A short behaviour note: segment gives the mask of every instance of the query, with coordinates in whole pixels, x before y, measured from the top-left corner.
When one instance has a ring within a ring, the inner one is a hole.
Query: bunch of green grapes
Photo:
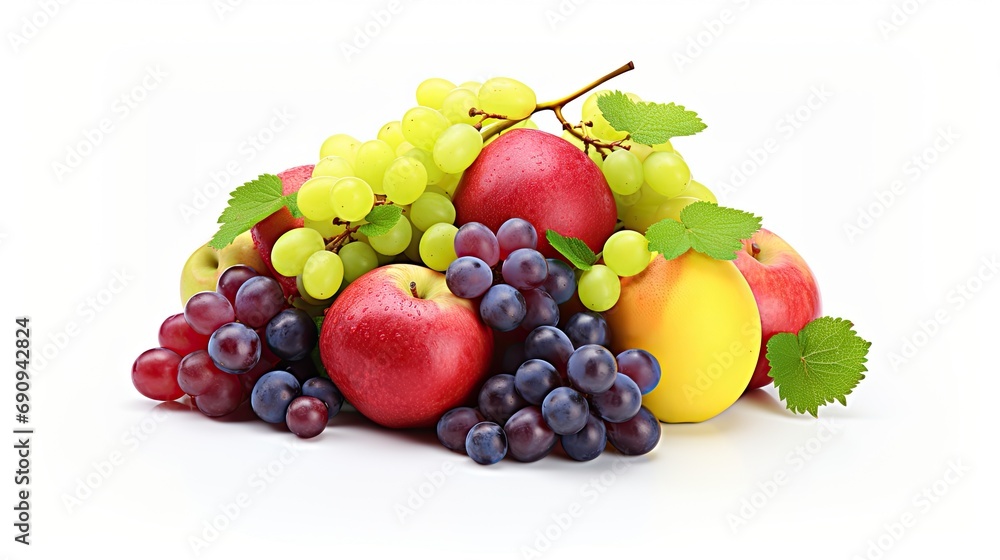
[[[304,227],[284,233],[272,249],[272,263],[278,273],[296,278],[301,296],[312,305],[327,305],[341,288],[372,269],[391,262],[413,262],[443,272],[456,257],[454,247],[456,211],[451,199],[464,171],[476,160],[484,145],[481,129],[503,118],[523,120],[515,127],[536,127],[527,117],[536,109],[536,94],[522,82],[503,77],[457,85],[442,78],[427,79],[416,88],[416,105],[405,112],[401,119],[384,124],[373,139],[363,142],[347,134],[335,134],[324,141],[312,176],[298,191],[298,206],[304,217]],[[403,216],[387,233],[369,238],[357,230],[376,204],[395,204],[403,208]]]
[[[569,131],[562,133],[564,138],[586,152],[594,163],[600,167],[612,191],[624,229],[613,234],[605,243],[602,254],[603,263],[581,273],[578,282],[578,293],[583,304],[594,311],[606,311],[616,303],[620,294],[620,278],[641,274],[656,255],[648,250],[648,243],[643,234],[650,225],[666,218],[679,219],[680,211],[688,205],[699,200],[717,202],[716,197],[708,188],[692,179],[689,167],[669,141],[656,145],[646,145],[627,139],[627,133],[614,129],[603,115],[597,103],[598,96],[609,92],[605,90],[592,93],[584,102],[581,111],[581,124],[576,130],[601,146],[601,150]],[[636,95],[628,92],[628,97],[637,102],[642,100]]]

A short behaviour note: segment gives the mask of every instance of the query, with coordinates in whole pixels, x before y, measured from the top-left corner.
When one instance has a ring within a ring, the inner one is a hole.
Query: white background
[[[214,0],[68,2],[47,18],[40,0],[14,0],[2,4],[3,217],[0,223],[4,334],[12,362],[15,315],[31,316],[36,357],[48,346],[51,359],[33,373],[32,547],[13,543],[13,451],[2,453],[4,550],[10,558],[58,558],[82,551],[111,557],[180,558],[196,555],[190,541],[242,492],[251,502],[200,554],[205,558],[278,557],[309,550],[324,556],[476,558],[547,557],[660,557],[969,558],[993,539],[998,495],[995,418],[998,281],[980,276],[981,260],[995,259],[998,50],[995,1],[728,0],[668,2],[527,1],[402,3],[383,26],[372,13],[388,9],[389,2],[240,2],[221,16]],[[710,127],[702,135],[675,141],[695,172],[727,204],[756,212],[805,257],[820,280],[826,313],[851,318],[872,345],[868,377],[842,406],[821,410],[834,435],[814,419],[787,414],[772,392],[762,392],[703,425],[667,425],[657,451],[624,467],[613,452],[585,465],[554,458],[527,465],[510,461],[485,469],[440,447],[432,436],[384,431],[344,414],[319,438],[305,442],[259,421],[212,421],[178,407],[157,407],[134,391],[128,376],[134,356],[155,344],[159,322],[179,309],[177,278],[187,255],[210,237],[230,188],[261,173],[313,162],[324,137],[342,131],[366,140],[412,105],[415,85],[431,75],[462,81],[507,74],[531,84],[542,99],[558,97],[631,59],[638,68],[612,85],[648,99],[679,102],[699,112]],[[52,169],[105,118],[113,127],[68,174]],[[731,191],[733,171],[770,138],[779,148]],[[141,85],[150,68],[166,74],[160,81],[125,113],[119,99]],[[14,427],[12,363],[0,389],[3,424]],[[128,278],[127,287],[88,313],[88,298],[100,298],[118,271]],[[207,186],[233,159],[240,169],[221,189]],[[401,521],[396,509],[420,491],[429,496]],[[282,131],[268,131],[275,110],[293,115]],[[273,140],[253,155],[243,147],[249,135]],[[862,209],[877,215],[852,237]],[[255,472],[270,467],[281,474],[262,484]],[[950,131],[954,141],[932,149],[941,131]],[[581,513],[562,530],[557,524],[570,510]],[[181,209],[203,197],[200,210],[186,216]],[[884,193],[896,180],[903,186],[891,201]],[[87,495],[78,506],[66,507],[66,496]],[[959,284],[979,291],[957,300]],[[33,34],[22,18],[44,23]],[[422,482],[445,479],[432,493]],[[907,339],[920,346],[902,358]],[[348,57],[344,46],[368,42]],[[121,456],[112,473],[100,465]],[[911,158],[934,160],[922,170]],[[366,24],[377,35],[358,39]]]

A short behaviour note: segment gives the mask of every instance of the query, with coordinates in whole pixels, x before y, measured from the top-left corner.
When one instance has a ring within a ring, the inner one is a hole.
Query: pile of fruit
[[[661,422],[699,422],[721,413],[746,392],[774,382],[790,411],[816,415],[819,407],[845,398],[863,377],[869,343],[857,336],[850,321],[820,316],[820,298],[814,277],[801,257],[750,213],[719,206],[710,190],[696,181],[670,139],[694,134],[706,128],[697,114],[678,105],[644,102],[633,94],[593,89],[632,68],[630,63],[565,97],[540,104],[531,88],[509,77],[456,84],[434,77],[417,86],[416,105],[365,142],[337,133],[321,144],[319,162],[247,182],[233,192],[214,238],[190,257],[181,275],[182,314],[170,316],[160,328],[159,347],[140,354],[131,375],[138,392],[157,401],[188,397],[193,407],[212,418],[236,412],[245,402],[264,422],[284,424],[300,438],[318,436],[347,402],[368,419],[388,428],[432,428],[445,447],[491,465],[508,455],[525,463],[559,450],[578,462],[597,458],[610,443],[620,454],[641,455],[652,451],[661,439]],[[562,137],[538,130],[529,117],[550,110],[563,126]],[[565,119],[565,106],[586,94],[578,123]]]

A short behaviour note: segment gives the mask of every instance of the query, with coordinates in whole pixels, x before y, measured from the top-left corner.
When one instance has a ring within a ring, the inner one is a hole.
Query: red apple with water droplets
[[[558,136],[535,129],[517,129],[508,131],[485,147],[475,162],[464,173],[453,200],[457,214],[457,225],[473,222],[483,223],[495,232],[506,219],[517,217],[529,220],[539,233],[538,249],[547,257],[562,258],[545,240],[545,231],[552,229],[563,235],[582,239],[594,252],[599,252],[607,238],[613,233],[617,218],[615,201],[601,170],[578,148]]]

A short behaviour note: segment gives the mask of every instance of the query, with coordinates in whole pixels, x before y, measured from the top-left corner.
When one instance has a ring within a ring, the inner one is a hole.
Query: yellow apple
[[[180,280],[180,294],[182,306],[194,294],[203,291],[215,291],[219,275],[232,265],[244,264],[253,268],[259,273],[268,275],[268,270],[256,249],[250,231],[240,235],[229,245],[221,250],[217,250],[207,245],[198,248],[188,259],[183,267]]]

